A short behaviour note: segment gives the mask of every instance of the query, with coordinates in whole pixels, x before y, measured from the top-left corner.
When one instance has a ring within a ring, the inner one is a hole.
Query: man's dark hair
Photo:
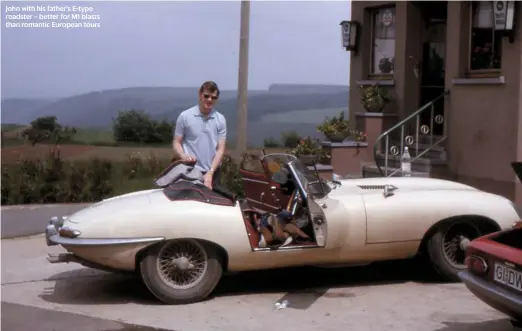
[[[217,84],[213,81],[205,81],[201,86],[199,90],[199,94],[203,93],[205,90],[210,92],[211,93],[217,92],[217,96],[219,97],[220,91]]]

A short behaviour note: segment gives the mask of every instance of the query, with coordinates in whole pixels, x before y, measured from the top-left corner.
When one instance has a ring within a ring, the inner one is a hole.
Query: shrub
[[[220,184],[223,185],[240,197],[243,197],[244,195],[241,176],[239,171],[239,167],[237,163],[235,163],[232,157],[228,155],[225,155],[222,162],[221,169],[221,173]]]
[[[77,129],[60,125],[55,116],[46,116],[44,117],[40,117],[33,121],[31,123],[30,127],[26,129],[22,132],[22,137],[30,142],[34,147],[37,143],[46,142],[57,144],[70,141],[76,133]]]
[[[296,148],[299,143],[300,142],[301,138],[296,131],[292,131],[288,132],[283,132],[281,135],[281,140],[282,142],[284,147],[289,148]]]
[[[125,142],[144,143],[148,144],[153,143],[168,143],[172,141],[173,133],[175,125],[166,121],[167,120],[158,121],[151,119],[148,113],[141,110],[131,110],[127,111],[120,111],[117,116],[113,121],[113,131],[115,142]]]
[[[61,159],[58,151],[52,149],[43,159],[29,160],[23,160],[17,164],[4,166],[2,170],[2,204],[56,203],[71,202],[91,202],[98,201],[109,196],[113,189],[110,181],[111,177],[112,164],[108,161],[95,158],[85,161],[65,162]]]
[[[280,142],[275,139],[271,137],[267,139],[264,139],[264,147],[267,148],[276,148],[281,147],[281,146]]]
[[[2,176],[1,201],[2,205],[44,203],[96,202],[109,197],[135,191],[154,188],[153,181],[170,163],[171,159],[158,159],[152,154],[148,156],[137,153],[129,154],[126,162],[112,162],[108,160],[95,157],[88,160],[79,160],[67,162],[60,158],[59,151],[52,149],[44,158],[33,160],[23,160],[16,164],[4,165],[2,169]],[[221,183],[239,196],[243,196],[242,183],[238,166],[229,155],[224,157],[221,172]]]

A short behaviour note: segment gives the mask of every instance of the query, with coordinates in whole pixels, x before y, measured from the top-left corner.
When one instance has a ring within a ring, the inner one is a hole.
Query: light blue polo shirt
[[[214,108],[208,115],[203,115],[200,111],[197,105],[182,112],[177,119],[174,135],[182,137],[182,147],[185,153],[197,159],[196,168],[205,172],[209,170],[216,152],[217,145],[219,140],[226,139],[227,131],[226,118]]]

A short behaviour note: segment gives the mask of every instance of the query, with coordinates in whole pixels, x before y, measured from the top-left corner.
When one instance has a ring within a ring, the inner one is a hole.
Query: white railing
[[[395,158],[401,156],[406,146],[408,147],[410,153],[414,152],[414,156],[409,160],[412,162],[421,157],[438,145],[447,139],[447,135],[437,136],[434,135],[434,124],[441,125],[444,120],[443,115],[435,115],[434,109],[436,101],[442,101],[448,96],[450,91],[446,90],[444,93],[426,104],[398,123],[391,128],[381,134],[376,141],[373,152],[375,162],[378,169],[382,176],[391,177],[401,170],[399,166],[392,172],[389,166],[390,155]],[[429,111],[429,125],[425,124],[421,126],[421,115]],[[428,137],[428,143],[424,142],[427,146],[419,153],[420,138]],[[395,145],[390,146],[390,137],[396,138],[399,134],[399,146]],[[384,163],[382,168],[379,162],[378,153],[384,150]],[[384,142],[384,148],[381,147]]]

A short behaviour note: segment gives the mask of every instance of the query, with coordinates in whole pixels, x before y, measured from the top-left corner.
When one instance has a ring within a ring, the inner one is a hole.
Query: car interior
[[[291,196],[286,206],[279,206],[280,211],[287,211],[291,213],[292,217],[292,223],[296,225],[299,229],[308,235],[309,240],[302,240],[296,237],[292,243],[281,248],[279,243],[262,248],[259,245],[261,234],[259,227],[259,222],[262,216],[268,212],[251,207],[246,199],[238,199],[236,195],[229,190],[222,186],[215,187],[211,190],[203,185],[187,180],[181,180],[163,187],[163,192],[167,198],[172,201],[183,200],[190,200],[213,204],[229,206],[234,206],[239,203],[243,216],[247,234],[253,250],[267,250],[297,248],[316,247],[315,235],[312,223],[309,218],[309,213],[305,202],[300,196],[299,191],[285,164],[280,171],[269,172],[273,182],[277,182],[281,183],[277,188],[282,194]],[[174,162],[163,171],[158,178],[164,176],[174,168],[182,163],[180,160]]]
[[[309,218],[309,215],[306,203],[300,196],[299,191],[288,171],[278,171],[271,174],[273,179],[282,183],[278,189],[285,195],[290,195],[290,198],[286,206],[280,206],[280,211],[287,211],[291,213],[292,217],[292,222],[299,228],[309,236],[309,240],[304,241],[297,238],[288,246],[280,247],[280,243],[269,245],[265,248],[259,246],[261,235],[259,228],[259,221],[266,212],[262,210],[256,209],[249,206],[247,200],[241,200],[240,204],[243,214],[245,224],[250,243],[253,250],[262,250],[285,249],[298,248],[317,247],[312,223]],[[282,176],[287,177],[281,180]],[[279,176],[279,180],[275,179]]]

